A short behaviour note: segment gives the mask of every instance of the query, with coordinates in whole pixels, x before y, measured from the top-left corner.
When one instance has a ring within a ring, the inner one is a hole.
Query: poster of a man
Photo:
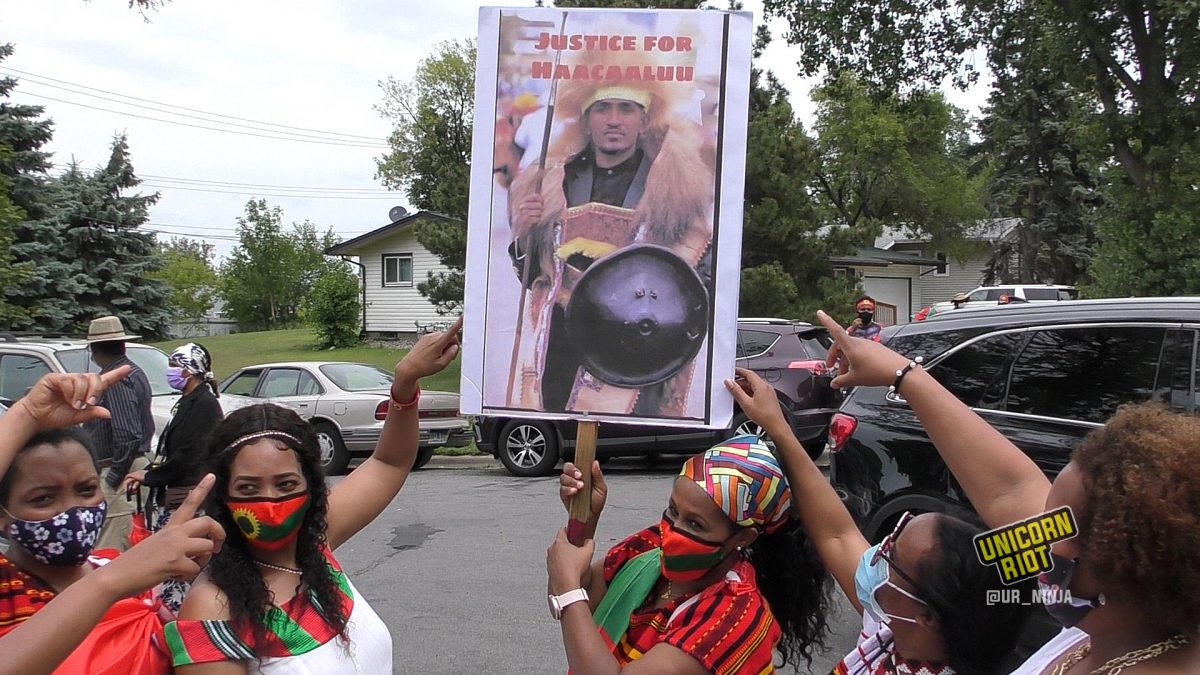
[[[726,424],[733,406],[722,386],[711,387],[732,371],[735,336],[751,21],[745,12],[501,9],[481,11],[466,302],[468,328],[484,338],[464,352],[463,410],[485,414],[562,416],[707,426]]]

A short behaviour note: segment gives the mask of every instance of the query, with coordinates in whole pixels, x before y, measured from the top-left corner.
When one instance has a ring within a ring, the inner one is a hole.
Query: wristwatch
[[[561,620],[563,610],[570,605],[580,601],[588,601],[589,597],[585,589],[579,588],[557,596],[552,594],[548,595],[548,602],[552,615],[555,620]]]

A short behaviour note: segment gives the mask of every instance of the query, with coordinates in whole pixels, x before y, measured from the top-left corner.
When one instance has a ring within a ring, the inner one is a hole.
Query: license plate
[[[428,433],[427,441],[432,444],[435,443],[445,443],[448,437],[448,432],[442,431],[437,431]]]

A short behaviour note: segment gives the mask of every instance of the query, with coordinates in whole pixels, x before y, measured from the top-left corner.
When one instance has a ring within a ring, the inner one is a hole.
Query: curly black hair
[[[1200,615],[1200,594],[1186,590],[1200,588],[1200,480],[1195,472],[1200,453],[1200,419],[1175,412],[1158,403],[1122,406],[1105,425],[1086,436],[1072,458],[1083,477],[1086,499],[1082,513],[1078,513],[1082,564],[1086,564],[1107,596],[1133,600],[1148,623],[1195,638],[1200,632],[1196,616]]]
[[[317,438],[313,427],[293,410],[273,404],[259,404],[233,411],[216,425],[210,439],[210,471],[216,475],[216,481],[205,507],[208,515],[215,519],[230,534],[221,551],[210,563],[209,576],[227,598],[232,621],[248,623],[258,642],[265,637],[264,617],[273,600],[259,569],[254,563],[250,545],[240,532],[224,499],[229,494],[230,468],[240,449],[251,441],[230,445],[245,435],[268,431],[282,432],[300,440],[299,447],[291,447],[297,457],[307,484],[310,501],[297,538],[296,563],[302,573],[296,592],[306,586],[314,598],[314,606],[326,623],[344,638],[348,617],[344,611],[341,592],[323,552],[326,547],[326,521],[328,490],[319,461]],[[282,436],[278,438],[291,446],[292,442]]]
[[[827,618],[831,610],[831,594],[832,582],[814,546],[797,519],[790,519],[786,525],[774,533],[762,533],[744,553],[755,568],[758,585],[784,635],[776,647],[782,660],[780,666],[797,663],[799,658],[804,658],[810,667],[817,647],[824,649],[828,630]]]
[[[918,593],[939,621],[940,631],[947,648],[949,665],[958,672],[991,675],[1007,671],[1004,661],[1012,653],[1029,614],[1029,609],[1021,603],[989,603],[989,592],[1014,588],[1021,598],[1028,597],[1035,582],[1031,580],[1009,586],[1004,585],[995,566],[981,564],[976,555],[972,539],[987,530],[976,515],[965,510],[953,509],[947,513],[936,514],[934,535],[938,544],[935,554],[924,557],[913,571],[918,578]]]

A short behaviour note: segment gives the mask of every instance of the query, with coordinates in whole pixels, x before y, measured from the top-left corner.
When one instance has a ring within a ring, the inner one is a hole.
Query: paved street
[[[392,629],[396,673],[564,673],[566,665],[557,624],[549,616],[545,599],[545,549],[567,518],[557,497],[556,478],[525,479],[512,477],[491,458],[435,458],[427,470],[416,472],[389,510],[337,552],[351,579]],[[678,461],[666,459],[652,466],[640,460],[617,460],[606,467],[611,492],[600,529],[597,549],[605,549],[621,538],[655,521],[664,507]],[[812,667],[788,672],[825,674],[853,644],[859,625],[850,605],[835,591],[840,610],[835,618],[829,653],[815,660]]]

